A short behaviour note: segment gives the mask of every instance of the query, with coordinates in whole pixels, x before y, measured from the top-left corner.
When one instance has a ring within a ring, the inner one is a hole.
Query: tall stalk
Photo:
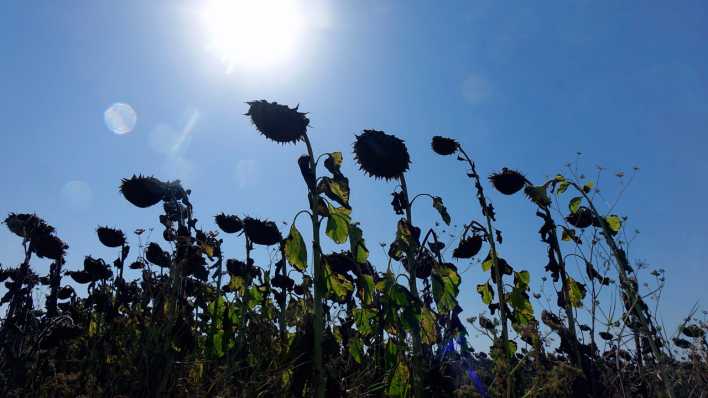
[[[492,222],[492,218],[480,179],[475,164],[460,145],[458,149],[470,167],[471,173],[469,174],[474,180],[479,202],[486,220],[486,227],[485,236],[487,241],[490,246],[490,256],[492,263],[492,272],[493,272],[499,299],[499,308],[502,331],[501,337],[503,344],[502,349],[504,353],[504,363],[508,368],[508,357],[506,347],[509,337],[507,320],[510,318],[507,313],[506,298],[502,279],[503,274],[498,264],[498,257],[494,235],[494,230]],[[506,374],[506,390],[507,396],[511,396],[512,380],[512,372]]]
[[[412,325],[413,355],[413,372],[414,379],[413,383],[415,397],[423,397],[423,380],[422,363],[423,347],[420,332],[420,325],[414,322]],[[418,250],[417,245],[417,240],[414,236],[406,247],[406,260],[408,272],[409,289],[417,304],[420,302],[417,286],[417,282],[416,278],[417,272],[417,267],[416,254]],[[403,197],[403,201],[405,205],[405,211],[407,226],[411,232],[413,229],[413,225],[411,205],[404,173],[399,176]]]
[[[640,306],[635,305],[640,299],[634,285],[628,275],[630,267],[625,252],[618,246],[613,237],[612,233],[608,224],[604,217],[600,215],[591,199],[582,187],[578,186],[574,181],[569,183],[586,199],[594,216],[598,221],[602,230],[602,234],[612,253],[615,258],[622,288],[627,295],[629,302],[634,303],[629,310],[632,311],[639,321],[642,328],[647,335],[647,339],[653,354],[657,361],[659,366],[658,371],[668,397],[673,398],[674,396],[672,384],[664,367],[665,363],[665,356],[662,350],[658,346],[650,334],[654,328],[651,322],[645,315]]]
[[[313,310],[314,316],[313,323],[314,349],[313,356],[315,372],[314,378],[315,384],[315,396],[318,398],[324,398],[325,394],[325,386],[323,365],[322,358],[322,339],[324,327],[324,318],[322,300],[322,293],[325,289],[321,261],[320,236],[320,228],[321,222],[318,215],[319,195],[313,190],[317,188],[308,186],[308,198],[310,206],[310,212],[313,236],[312,241],[314,285],[314,297]],[[317,178],[316,171],[316,164],[311,144],[308,135],[304,134],[303,139],[307,148],[309,159],[309,168],[315,182]]]

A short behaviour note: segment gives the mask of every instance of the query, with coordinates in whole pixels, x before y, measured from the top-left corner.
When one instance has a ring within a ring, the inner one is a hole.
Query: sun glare
[[[294,58],[304,26],[304,17],[295,0],[211,0],[202,12],[202,20],[207,36],[207,49],[222,59],[229,73],[237,69],[260,69],[283,65]]]

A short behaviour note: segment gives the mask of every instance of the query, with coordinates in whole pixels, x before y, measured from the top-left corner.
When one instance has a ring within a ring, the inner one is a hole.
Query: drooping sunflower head
[[[404,141],[393,135],[386,134],[382,131],[374,130],[364,130],[362,134],[356,136],[356,140],[354,144],[354,155],[361,169],[371,177],[380,178],[388,180],[397,178],[402,175],[408,170],[410,163],[410,157]]]
[[[275,223],[271,221],[267,221],[256,219],[257,218],[246,217],[243,221],[243,225],[246,235],[252,242],[256,244],[268,246],[276,244],[282,241],[282,236]]]
[[[54,232],[54,228],[46,223],[46,222],[34,214],[20,213],[22,214],[10,213],[4,221],[10,231],[18,236],[29,240],[33,234],[48,235]]]
[[[243,228],[243,223],[239,217],[234,215],[228,215],[221,213],[215,216],[215,220],[218,226],[223,232],[231,234],[240,232]]]
[[[165,192],[165,184],[159,180],[153,177],[145,177],[141,175],[138,176],[134,175],[129,179],[122,179],[120,190],[124,197],[132,204],[138,207],[145,208],[155,205],[163,199]]]
[[[510,195],[514,194],[522,189],[526,183],[526,179],[520,172],[506,168],[503,168],[501,172],[490,174],[489,179],[498,191],[506,195]]]
[[[566,221],[570,224],[578,228],[586,228],[593,224],[593,219],[594,217],[592,212],[588,207],[582,206],[577,209],[575,213],[571,213],[566,217]]]
[[[453,257],[460,259],[467,259],[472,257],[476,255],[480,250],[482,246],[483,241],[482,237],[477,235],[473,235],[464,239],[460,241],[458,246],[453,253]]]
[[[34,253],[41,258],[48,258],[54,260],[58,260],[65,255],[65,252],[68,247],[60,238],[52,234],[38,234],[34,233],[32,239],[32,249]]]
[[[101,243],[108,247],[117,247],[121,246],[126,243],[126,239],[124,233],[120,230],[107,227],[99,227],[96,231],[99,239]]]
[[[302,139],[307,132],[309,121],[305,113],[298,111],[298,107],[293,108],[273,102],[269,102],[264,100],[246,102],[250,107],[248,112],[245,115],[250,117],[259,132],[269,139],[279,143],[294,143]]]
[[[445,156],[451,155],[455,153],[459,147],[459,143],[455,140],[450,138],[439,136],[434,136],[431,144],[432,148],[436,153],[440,155]]]

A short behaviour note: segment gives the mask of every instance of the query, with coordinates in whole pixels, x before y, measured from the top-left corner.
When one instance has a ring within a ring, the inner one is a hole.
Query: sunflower
[[[252,242],[256,244],[268,246],[276,244],[282,241],[282,236],[275,223],[271,221],[265,221],[249,217],[246,217],[243,221],[244,230],[247,236]]]
[[[572,213],[566,217],[566,221],[570,224],[578,228],[586,228],[593,224],[593,214],[591,210],[584,206],[582,206],[577,209],[575,213]]]
[[[120,230],[107,227],[99,227],[96,231],[99,239],[102,244],[108,247],[117,247],[121,246],[125,244],[126,240],[124,233]]]
[[[46,235],[48,235],[54,232],[54,228],[49,225],[43,220],[34,214],[28,214],[24,213],[20,214],[10,213],[4,221],[10,231],[18,236],[26,239],[30,239],[32,234],[36,233]]]
[[[83,271],[67,271],[66,274],[70,276],[73,280],[79,284],[86,284],[91,282],[92,281],[90,276],[88,272],[81,270]]]
[[[501,172],[490,175],[489,179],[497,190],[506,195],[510,195],[514,194],[523,188],[527,181],[523,175],[517,171],[506,168],[503,168]]]
[[[228,215],[221,213],[215,216],[215,220],[218,226],[223,232],[231,234],[240,232],[243,228],[243,224],[240,218],[234,215]]]
[[[138,176],[134,175],[129,179],[122,179],[120,190],[123,195],[129,202],[137,207],[146,208],[154,205],[164,198],[165,190],[165,184],[159,180],[153,177],[145,177],[141,175]]]
[[[246,102],[250,107],[248,112],[244,115],[249,116],[259,132],[269,139],[279,143],[294,143],[302,139],[306,135],[309,122],[306,113],[298,112],[298,107],[292,108],[274,102],[270,103],[264,100]]]
[[[410,162],[410,157],[403,140],[396,137],[377,130],[364,130],[362,134],[356,136],[356,140],[354,144],[354,155],[361,169],[371,177],[380,178],[387,180],[397,178],[408,170]]]
[[[32,251],[40,258],[48,258],[54,260],[58,260],[63,257],[68,246],[60,239],[54,235],[48,234],[40,234],[34,233],[31,240]]]
[[[153,242],[148,245],[145,256],[148,261],[163,268],[170,267],[171,262],[170,253],[165,252],[157,243]]]
[[[437,154],[445,156],[454,154],[457,150],[459,148],[459,144],[456,140],[445,137],[439,136],[433,136],[431,144],[432,148]]]
[[[480,236],[475,235],[461,240],[457,248],[453,252],[453,257],[461,259],[468,259],[476,255],[480,251],[483,241]]]

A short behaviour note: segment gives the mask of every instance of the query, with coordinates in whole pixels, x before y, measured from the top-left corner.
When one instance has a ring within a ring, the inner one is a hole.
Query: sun
[[[230,73],[237,69],[253,69],[260,70],[284,65],[293,60],[297,52],[304,26],[304,16],[296,0],[213,0],[208,2],[201,14],[205,32],[207,49],[221,58]]]

